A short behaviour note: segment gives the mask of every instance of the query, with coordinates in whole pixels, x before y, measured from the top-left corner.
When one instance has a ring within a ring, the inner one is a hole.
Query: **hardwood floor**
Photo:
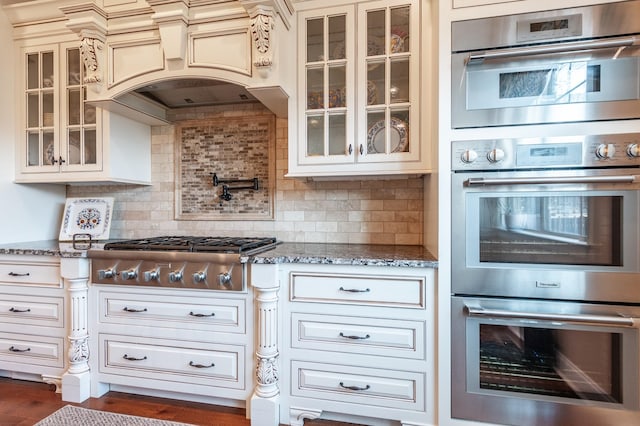
[[[110,392],[100,398],[91,398],[80,404],[70,404],[92,409],[187,423],[204,426],[250,426],[250,421],[246,419],[244,409],[232,408],[152,397],[140,396],[116,392]],[[30,426],[64,406],[71,403],[62,401],[60,395],[55,393],[55,386],[46,384],[4,378],[0,378],[0,426]],[[305,426],[334,426],[349,425],[345,423],[315,420],[305,422]]]

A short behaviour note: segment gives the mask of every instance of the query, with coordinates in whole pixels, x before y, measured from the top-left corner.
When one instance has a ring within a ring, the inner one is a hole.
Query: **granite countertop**
[[[57,240],[44,240],[42,241],[23,242],[15,243],[9,243],[0,245],[0,254],[23,255],[54,256],[65,257],[70,258],[87,257],[87,251],[80,248],[74,248],[72,242],[60,242]],[[93,248],[102,247],[103,243],[97,244],[93,242]],[[79,242],[78,247],[83,246]]]
[[[416,267],[437,268],[438,264],[437,259],[427,250],[421,246],[385,245],[312,243],[281,243],[273,249],[250,256],[241,256],[241,262],[257,264],[274,264],[291,263],[379,266]],[[60,242],[56,240],[41,241],[0,244],[0,254],[54,256],[69,258],[87,257],[87,251],[80,248],[74,248],[72,242]],[[107,241],[92,244],[91,248],[100,250]]]
[[[349,265],[383,266],[424,267],[437,268],[438,264],[437,259],[427,250],[421,246],[385,245],[312,243],[282,243],[271,250],[248,257],[247,262],[257,264],[269,264],[292,263]]]

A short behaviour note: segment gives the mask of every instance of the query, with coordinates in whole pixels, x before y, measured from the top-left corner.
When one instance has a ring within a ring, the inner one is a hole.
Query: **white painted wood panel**
[[[108,45],[108,63],[110,67],[108,71],[108,84],[112,86],[142,74],[164,69],[164,54],[159,40],[139,40],[119,43],[112,43]]]
[[[373,275],[367,276],[341,274],[301,273],[292,271],[290,285],[290,300],[323,303],[347,303],[424,308],[425,298],[425,280],[420,277],[380,276]]]
[[[423,359],[425,354],[425,322],[395,320],[366,317],[330,316],[323,314],[310,314],[293,312],[291,316],[291,328],[292,332],[291,345],[294,348],[322,350],[404,358]]]
[[[413,372],[364,368],[356,366],[310,363],[294,360],[292,364],[292,395],[304,397],[311,397],[365,405],[421,410],[425,408],[424,381],[424,374]],[[347,387],[352,387],[363,390],[352,390]]]
[[[190,61],[189,66],[205,67],[210,68],[220,68],[246,75],[251,75],[252,68],[251,61],[251,41],[249,33],[245,27],[239,29],[208,33],[194,34],[190,37],[189,43],[190,49]]]

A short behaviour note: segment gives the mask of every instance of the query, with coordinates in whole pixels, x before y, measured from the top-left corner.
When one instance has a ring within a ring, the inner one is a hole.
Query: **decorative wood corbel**
[[[273,64],[272,31],[274,28],[274,17],[272,8],[264,6],[257,6],[250,11],[251,25],[251,33],[253,44],[254,55],[253,64],[256,68],[270,68]]]
[[[68,19],[66,26],[73,31],[77,33],[80,38],[80,54],[85,67],[85,72],[83,83],[88,84],[88,87],[97,92],[100,90],[100,84],[105,81],[104,53],[103,50],[106,39],[107,27],[107,16],[105,12],[93,3],[84,3],[77,5],[62,7],[60,9]]]
[[[100,68],[100,63],[98,59],[98,51],[102,51],[104,44],[101,40],[88,36],[82,38],[80,46],[80,54],[85,67],[85,74],[83,82],[86,84],[93,83],[103,83],[103,72]]]

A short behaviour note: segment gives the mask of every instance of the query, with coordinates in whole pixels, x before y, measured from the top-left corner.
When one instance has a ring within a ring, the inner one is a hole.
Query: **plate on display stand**
[[[61,241],[73,241],[79,235],[85,236],[93,240],[105,240],[109,238],[113,209],[114,198],[110,197],[84,197],[82,198],[67,198],[64,210],[59,239]]]

